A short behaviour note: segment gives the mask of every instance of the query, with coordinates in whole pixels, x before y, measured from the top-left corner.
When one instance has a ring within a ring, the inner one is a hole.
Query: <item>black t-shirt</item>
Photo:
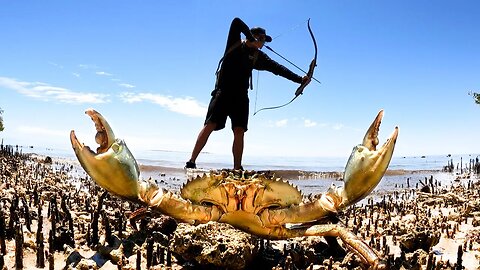
[[[302,78],[285,67],[273,60],[266,54],[260,50],[246,46],[241,40],[241,32],[245,35],[248,40],[253,41],[254,39],[247,25],[240,18],[235,18],[232,22],[230,28],[224,58],[219,73],[217,87],[227,94],[237,95],[240,94],[248,94],[249,81],[253,69],[262,70],[266,70],[298,83],[302,83]]]

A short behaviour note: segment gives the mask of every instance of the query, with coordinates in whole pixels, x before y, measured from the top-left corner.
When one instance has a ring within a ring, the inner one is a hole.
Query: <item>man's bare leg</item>
[[[244,145],[244,135],[245,131],[243,128],[239,127],[235,127],[234,129],[233,127],[234,138],[232,147],[232,151],[234,160],[234,169],[237,170],[242,168],[242,160]]]
[[[214,130],[216,126],[216,123],[208,122],[210,123],[205,124],[199,133],[189,161],[195,163],[198,156],[206,144],[208,140],[209,137]]]

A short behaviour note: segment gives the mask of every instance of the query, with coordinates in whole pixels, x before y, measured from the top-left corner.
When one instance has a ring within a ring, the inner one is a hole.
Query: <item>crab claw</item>
[[[337,194],[341,196],[341,202],[338,208],[342,208],[355,203],[363,199],[378,185],[389,165],[394,149],[398,134],[398,127],[396,127],[385,143],[377,150],[377,145],[379,144],[378,135],[379,129],[383,115],[383,110],[381,110],[367,131],[362,144],[354,147],[346,166],[344,173],[344,187],[337,190]]]
[[[138,199],[139,185],[138,187],[139,172],[139,168],[132,154],[122,139],[116,139],[111,127],[102,115],[93,109],[89,109],[85,112],[94,121],[97,132],[95,138],[96,142],[100,145],[95,153],[87,146],[79,142],[73,130],[70,133],[70,138],[73,149],[81,165],[97,184],[108,191],[120,197],[135,201]]]

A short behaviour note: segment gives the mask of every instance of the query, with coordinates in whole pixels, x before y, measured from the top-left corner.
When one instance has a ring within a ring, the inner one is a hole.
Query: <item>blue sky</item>
[[[94,126],[83,110],[94,107],[108,119],[118,137],[125,139],[132,151],[155,149],[184,151],[187,159],[203,122],[215,78],[214,73],[219,59],[223,54],[230,21],[239,16],[250,26],[263,26],[274,39],[270,46],[306,70],[315,52],[305,23],[309,17],[318,45],[318,65],[314,76],[323,83],[312,82],[301,96],[290,105],[280,109],[263,111],[250,118],[244,155],[307,156],[348,156],[353,146],[360,143],[366,129],[380,109],[386,110],[379,139],[383,142],[397,124],[401,128],[395,156],[480,153],[480,145],[478,141],[480,108],[467,93],[480,90],[480,1],[267,1],[0,1],[0,106],[3,110],[5,129],[0,135],[5,143],[69,149],[69,131],[75,129],[80,140],[93,147]],[[254,72],[255,89],[250,92],[250,110],[282,104],[292,99],[297,84],[266,72]],[[228,122],[227,128],[213,134],[204,151],[222,154],[230,154],[232,135]],[[270,52],[265,52],[298,74],[302,73]]]

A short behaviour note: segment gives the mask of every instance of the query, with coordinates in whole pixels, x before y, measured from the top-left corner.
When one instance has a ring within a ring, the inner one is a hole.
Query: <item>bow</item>
[[[308,30],[312,39],[314,46],[315,51],[313,60],[311,62],[309,66],[309,70],[306,73],[306,75],[309,79],[305,81],[299,86],[295,92],[295,96],[288,102],[282,105],[270,107],[263,108],[255,112],[254,115],[263,110],[276,109],[286,106],[293,102],[296,98],[302,94],[306,86],[310,83],[312,78],[316,80],[313,76],[314,70],[316,66],[317,56],[317,44],[312,30],[310,26],[310,19],[308,19],[307,24]],[[299,69],[303,71],[303,70],[299,68]]]

